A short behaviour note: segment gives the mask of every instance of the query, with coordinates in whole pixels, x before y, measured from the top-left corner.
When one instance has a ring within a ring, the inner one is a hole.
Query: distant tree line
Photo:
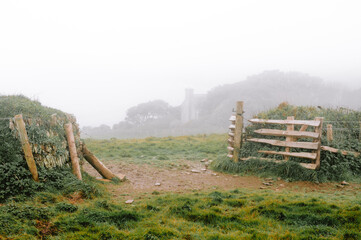
[[[244,106],[245,110],[245,119],[250,118],[258,112],[272,108],[285,101],[291,104],[301,106],[343,107],[361,110],[361,89],[355,90],[347,89],[338,84],[327,84],[319,78],[313,77],[306,74],[295,72],[266,71],[260,74],[248,77],[246,80],[232,84],[228,84],[216,87],[210,90],[206,95],[205,100],[199,105],[199,118],[186,123],[181,123],[181,106],[174,107],[162,100],[156,100],[140,104],[127,110],[126,119],[112,126],[102,125],[98,127],[85,127],[82,129],[83,137],[102,138],[138,138],[150,136],[167,136],[197,134],[220,133],[226,132],[229,124],[228,119],[236,102],[241,100],[245,102]]]

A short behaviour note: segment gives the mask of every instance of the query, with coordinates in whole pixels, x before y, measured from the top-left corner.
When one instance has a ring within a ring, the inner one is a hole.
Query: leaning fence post
[[[24,153],[27,164],[32,175],[32,177],[35,181],[39,181],[37,169],[35,161],[33,156],[31,147],[29,143],[28,136],[26,131],[25,124],[21,113],[13,118],[15,118],[15,124],[19,134],[20,139]]]
[[[328,142],[332,142],[333,140],[333,128],[332,124],[327,124],[327,140]]]
[[[68,123],[64,125],[65,130],[68,144],[70,156],[71,157],[72,167],[73,174],[80,180],[82,180],[82,178],[79,163],[79,159],[77,153],[75,142],[72,125],[71,123]]]
[[[234,136],[234,147],[233,158],[235,162],[238,162],[239,154],[240,149],[242,144],[243,138],[242,140],[243,124],[243,101],[239,101],[237,102],[236,113],[235,131]]]

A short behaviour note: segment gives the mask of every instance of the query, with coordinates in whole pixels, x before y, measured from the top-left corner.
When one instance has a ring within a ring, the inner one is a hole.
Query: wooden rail
[[[319,120],[312,121],[304,120],[275,120],[257,119],[249,119],[251,120],[247,120],[252,123],[269,124],[279,124],[284,125],[282,124],[299,125],[304,125],[308,126],[319,127],[321,123]]]

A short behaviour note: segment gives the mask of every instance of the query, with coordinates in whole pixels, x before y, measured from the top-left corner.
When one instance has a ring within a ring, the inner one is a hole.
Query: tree
[[[170,114],[172,112],[172,108],[169,104],[162,100],[153,100],[155,101],[150,101],[146,103],[142,103],[127,110],[127,114],[125,120],[133,124],[138,125],[143,125],[148,122],[154,120],[163,118]]]

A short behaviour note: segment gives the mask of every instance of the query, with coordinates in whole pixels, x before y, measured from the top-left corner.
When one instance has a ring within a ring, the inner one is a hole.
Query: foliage
[[[169,104],[162,100],[156,100],[145,103],[142,103],[127,110],[127,112],[126,121],[132,124],[139,126],[139,125],[143,125],[152,120],[158,120],[165,117],[176,113],[175,110]]]

